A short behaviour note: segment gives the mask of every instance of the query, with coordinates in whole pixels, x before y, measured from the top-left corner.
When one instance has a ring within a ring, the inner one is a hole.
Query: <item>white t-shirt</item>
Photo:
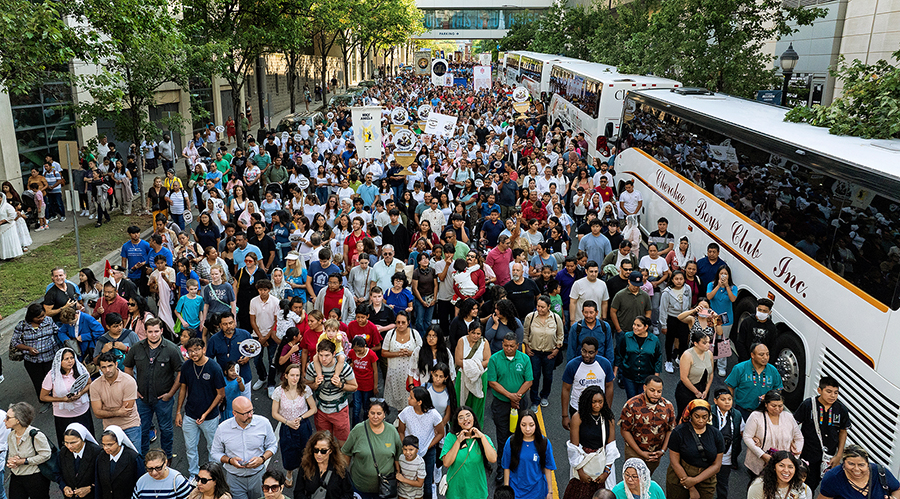
[[[262,334],[267,335],[275,324],[275,314],[280,311],[279,300],[270,295],[267,301],[263,302],[259,296],[253,298],[250,303],[250,315],[255,316],[258,329]],[[251,331],[252,336],[257,337],[255,332]]]
[[[302,124],[298,126],[298,132],[300,133],[301,137],[301,138],[305,140],[309,138],[309,132],[311,128],[306,122],[303,122]]]
[[[405,435],[415,435],[419,440],[419,445],[418,454],[423,457],[428,450],[428,446],[435,437],[434,427],[440,424],[443,418],[434,408],[421,415],[416,414],[413,408],[409,406],[400,412],[398,419],[405,424],[406,428]]]
[[[646,268],[649,272],[649,276],[651,280],[658,280],[661,275],[670,269],[669,268],[665,258],[659,256],[655,259],[650,258],[649,255],[642,257],[638,266],[642,269]]]
[[[643,201],[641,194],[635,189],[634,191],[630,193],[626,191],[621,192],[619,198],[620,201],[626,210],[630,213],[634,213],[636,210],[639,202]],[[626,216],[623,212],[620,216]]]
[[[590,364],[585,364],[583,361],[578,363],[578,367],[575,371],[570,396],[569,405],[574,408],[578,406],[579,397],[587,386],[598,386],[605,390],[606,380],[606,373],[599,362],[596,360]],[[570,370],[568,365],[566,371]]]
[[[584,318],[581,309],[584,302],[588,300],[592,300],[598,305],[598,321],[602,310],[602,303],[609,301],[609,294],[605,282],[598,278],[592,284],[586,276],[576,281],[572,286],[570,293],[570,299],[577,299],[577,306],[575,310],[575,319],[580,320]]]

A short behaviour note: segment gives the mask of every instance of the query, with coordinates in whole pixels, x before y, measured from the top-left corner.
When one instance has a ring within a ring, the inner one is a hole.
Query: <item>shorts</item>
[[[44,202],[37,210],[37,217],[40,219],[45,218],[46,210],[46,205]]]
[[[317,431],[329,430],[337,440],[343,442],[348,439],[350,430],[349,406],[346,406],[342,409],[333,413],[325,413],[320,410],[315,413],[315,426]]]

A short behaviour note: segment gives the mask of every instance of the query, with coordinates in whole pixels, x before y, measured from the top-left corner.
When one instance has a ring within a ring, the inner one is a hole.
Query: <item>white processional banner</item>
[[[432,111],[429,115],[424,132],[426,134],[435,135],[447,138],[451,138],[455,130],[456,124],[458,118],[455,116],[446,115],[438,113]]]
[[[382,154],[382,132],[381,128],[382,110],[381,106],[369,106],[365,107],[351,107],[354,135],[354,139],[360,159],[380,159]]]
[[[478,92],[481,89],[485,89],[489,90],[491,87],[491,67],[482,65],[480,66],[475,66],[473,71],[474,73],[474,78],[473,83],[474,91]]]

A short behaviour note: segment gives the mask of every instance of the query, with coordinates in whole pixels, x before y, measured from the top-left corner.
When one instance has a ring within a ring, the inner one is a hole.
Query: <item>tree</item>
[[[422,15],[412,0],[360,0],[350,12],[350,24],[340,31],[340,47],[342,55],[345,79],[345,84],[349,85],[348,76],[348,56],[353,50],[371,47],[375,44],[384,44],[399,45],[405,43],[409,37],[422,32]]]
[[[523,22],[513,24],[508,31],[505,37],[499,40],[500,51],[506,52],[516,50],[528,50],[532,42],[535,37],[539,22],[537,21]]]
[[[284,53],[287,69],[287,84],[290,100],[290,113],[296,113],[296,101],[297,81],[299,77],[299,68],[303,55],[310,51],[311,45],[308,37],[309,29],[309,18],[301,15],[282,14],[278,17],[273,32],[272,49]]]
[[[590,60],[609,65],[633,67],[641,61],[635,60],[635,56],[639,51],[627,49],[634,35],[648,31],[652,12],[658,8],[659,0],[636,0],[617,6],[613,12],[598,6],[600,10],[597,15],[598,19],[594,34],[591,38],[594,42],[589,48]]]
[[[211,80],[218,75],[225,79],[231,87],[232,105],[235,110],[241,110],[241,97],[245,84],[259,57],[266,53],[272,45],[273,38],[280,33],[276,26],[271,26],[295,7],[286,0],[254,0],[240,2],[236,0],[184,0],[183,29],[195,45],[193,56],[206,78]],[[237,147],[243,147],[245,131],[240,119],[236,119]],[[262,125],[264,109],[260,109],[260,121]]]
[[[666,0],[653,15],[645,31],[634,32],[623,47],[632,63],[618,69],[623,72],[650,73],[679,80],[686,85],[706,87],[710,90],[748,97],[752,96],[759,88],[771,88],[776,79],[771,56],[763,53],[762,48],[767,41],[789,35],[798,29],[794,26],[808,25],[826,12],[819,8],[786,8],[780,0]]]
[[[112,3],[101,0],[80,0],[73,13],[79,23],[89,26],[98,33],[89,50],[99,58],[98,72],[76,76],[76,85],[90,95],[91,99],[80,100],[76,106],[79,127],[101,119],[112,120],[117,136],[130,139],[139,148],[143,137],[158,135],[160,131],[156,124],[150,121],[148,110],[155,101],[155,93],[164,84],[172,82],[186,90],[192,64],[188,62],[188,50],[182,35],[169,11],[166,0],[118,0]],[[180,131],[182,116],[176,115],[166,120],[167,129]],[[138,159],[138,172],[141,206],[145,204],[142,180],[143,160]]]
[[[797,107],[787,113],[785,121],[806,122],[816,126],[828,127],[830,133],[837,135],[849,135],[872,139],[883,139],[900,138],[900,68],[884,60],[880,60],[872,65],[867,65],[856,59],[848,65],[842,59],[837,70],[832,70],[832,76],[844,82],[843,95],[827,106]],[[895,60],[900,58],[900,49],[892,54]]]
[[[589,46],[598,21],[598,17],[592,7],[579,6],[569,7],[560,2],[555,2],[537,22],[537,26],[532,37],[529,50],[544,53],[562,55],[579,59],[589,60]]]
[[[90,39],[93,35],[87,30],[68,26],[63,16],[69,13],[65,4],[50,0],[37,1],[23,0],[0,0],[0,87],[4,87],[9,93],[18,94],[26,93],[50,77],[57,79],[68,75],[68,64],[72,59],[81,58],[84,54],[82,42]]]

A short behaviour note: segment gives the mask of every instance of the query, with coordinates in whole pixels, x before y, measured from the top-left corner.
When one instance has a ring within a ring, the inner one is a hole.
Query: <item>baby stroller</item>
[[[30,190],[26,190],[21,194],[22,205],[22,209],[26,216],[25,221],[29,229],[29,230],[37,229],[39,224],[38,217],[38,212],[34,198],[34,193]]]

